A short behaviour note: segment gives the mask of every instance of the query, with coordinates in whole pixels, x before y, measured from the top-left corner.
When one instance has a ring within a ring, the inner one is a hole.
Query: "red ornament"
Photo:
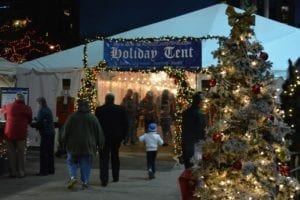
[[[263,60],[267,60],[268,58],[268,54],[266,52],[262,52],[259,54],[259,58]]]
[[[210,87],[214,87],[216,84],[216,79],[212,79],[210,80],[209,81],[209,85]]]
[[[272,121],[273,122],[274,121],[274,117],[271,113],[268,117],[268,119]]]
[[[203,160],[207,161],[211,160],[209,159],[211,158],[209,153],[204,153],[202,157]]]
[[[260,94],[261,90],[261,85],[260,84],[256,84],[252,86],[251,89],[252,93],[255,94]]]
[[[281,165],[279,168],[279,172],[281,173],[281,175],[285,176],[289,176],[289,169],[288,165],[284,164],[285,165]]]
[[[232,168],[238,171],[242,169],[242,162],[240,161],[235,161],[232,166]]]
[[[221,142],[223,137],[221,133],[217,133],[213,135],[213,141],[216,143],[220,143]]]

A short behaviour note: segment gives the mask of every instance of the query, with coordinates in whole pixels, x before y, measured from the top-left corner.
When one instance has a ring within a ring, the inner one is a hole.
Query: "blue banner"
[[[104,40],[104,58],[109,68],[129,70],[127,69],[160,69],[166,66],[170,66],[176,68],[192,69],[201,68],[201,54],[202,56],[201,47],[201,41],[181,41],[177,40],[159,41],[130,41],[108,40]]]

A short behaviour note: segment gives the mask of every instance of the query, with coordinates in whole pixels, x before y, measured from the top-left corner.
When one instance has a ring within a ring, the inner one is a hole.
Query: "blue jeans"
[[[81,180],[83,184],[88,184],[90,176],[92,163],[92,155],[73,155],[69,153],[67,153],[67,164],[70,178],[76,178],[77,174],[77,168],[80,167]]]

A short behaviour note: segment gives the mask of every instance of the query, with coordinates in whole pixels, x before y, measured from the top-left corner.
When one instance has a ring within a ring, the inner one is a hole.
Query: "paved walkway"
[[[180,193],[177,179],[183,170],[183,166],[177,164],[172,158],[172,154],[165,152],[161,152],[158,158],[156,178],[152,180],[148,180],[145,168],[145,159],[144,154],[125,151],[120,154],[121,162],[120,181],[116,183],[110,182],[107,187],[101,187],[99,179],[99,171],[96,160],[92,170],[90,186],[87,190],[81,190],[81,186],[79,185],[73,190],[68,190],[65,186],[68,179],[66,165],[64,159],[56,159],[56,171],[55,175],[40,177],[33,175],[37,172],[38,166],[38,160],[32,156],[27,163],[27,170],[28,174],[25,178],[19,179],[10,179],[7,174],[0,177],[0,199],[19,200],[71,200],[82,199],[91,200],[95,199],[100,200],[154,200],[180,200]]]

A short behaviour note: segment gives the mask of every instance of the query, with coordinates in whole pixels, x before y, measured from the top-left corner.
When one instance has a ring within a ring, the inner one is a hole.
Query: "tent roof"
[[[172,36],[177,37],[190,37],[217,36],[229,36],[231,28],[228,24],[228,19],[225,12],[228,5],[222,3],[207,8],[196,11],[156,23],[131,30],[112,36],[114,38],[143,38]],[[273,70],[285,70],[288,65],[287,63],[289,58],[295,60],[299,57],[300,47],[295,45],[300,43],[300,30],[296,28],[256,15],[256,24],[254,28],[257,40],[261,42],[265,50],[269,55],[269,59],[273,64]],[[22,68],[33,69],[44,72],[55,71],[67,71],[82,68],[83,64],[83,45],[43,57],[21,64]],[[103,60],[103,41],[96,41],[88,44],[87,53],[88,66],[96,65],[99,61]],[[218,61],[212,58],[212,54],[218,47],[217,40],[205,40],[202,45],[202,66],[205,67],[214,64]],[[243,12],[243,10],[235,8],[237,12]]]
[[[25,62],[19,65],[24,71],[33,70],[40,72],[66,72],[81,69],[83,66],[83,62],[84,44],[79,46],[62,51],[58,52],[30,61]],[[87,44],[87,56],[88,66],[94,66],[98,64],[103,58],[103,41],[95,41]]]
[[[18,65],[14,63],[10,62],[7,60],[1,57],[0,58],[0,74],[5,75],[15,75],[16,73],[16,69]]]
[[[146,38],[151,37],[159,37],[168,36],[181,37],[185,36],[189,37],[216,36],[229,36],[231,28],[228,24],[228,18],[226,14],[227,4],[222,3],[183,15],[149,25],[138,28],[115,35],[112,37],[119,38],[133,38],[142,37]],[[287,68],[288,64],[288,59],[296,60],[300,55],[300,46],[296,45],[300,43],[300,29],[257,15],[256,16],[256,23],[254,27],[255,37],[263,46],[265,50],[269,55],[269,59],[273,64],[273,70],[282,70]],[[218,61],[213,59],[211,52],[217,50],[218,46],[217,41],[211,40],[206,41],[203,41],[202,62],[203,67],[216,63]],[[244,12],[241,9],[235,8],[236,12]]]

